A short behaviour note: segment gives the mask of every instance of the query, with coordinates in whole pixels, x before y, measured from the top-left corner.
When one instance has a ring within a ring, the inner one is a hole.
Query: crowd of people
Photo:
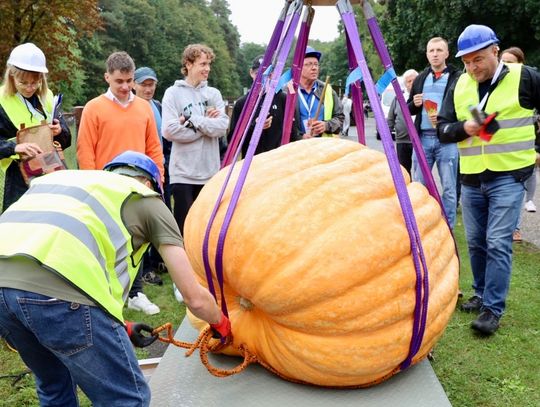
[[[162,284],[158,272],[168,271],[173,279],[175,296],[197,316],[210,324],[217,337],[228,337],[231,325],[209,292],[198,283],[184,251],[182,233],[188,211],[206,182],[220,170],[222,140],[231,140],[247,97],[239,98],[229,119],[221,92],[207,84],[215,54],[206,44],[190,44],[183,52],[181,66],[182,78],[166,89],[161,103],[154,98],[159,77],[150,66],[137,67],[127,52],[114,52],[107,58],[104,76],[108,91],[85,104],[78,129],[76,151],[79,170],[58,171],[35,179],[29,188],[20,174],[19,163],[38,158],[44,152],[38,143],[16,143],[19,128],[47,124],[52,138],[64,150],[70,147],[71,133],[61,113],[56,111],[53,94],[48,87],[46,57],[35,44],[26,43],[11,50],[0,92],[0,160],[5,176],[3,213],[0,217],[0,234],[11,237],[0,242],[0,335],[8,341],[34,373],[39,397],[43,404],[77,405],[76,389],[78,385],[96,405],[148,405],[150,394],[129,341],[138,347],[152,341],[150,326],[123,321],[123,306],[152,315],[161,311],[144,293],[144,283]],[[535,113],[540,107],[540,74],[524,64],[524,54],[515,46],[504,51],[499,59],[499,40],[489,26],[471,25],[462,32],[457,44],[464,71],[448,64],[449,48],[446,39],[437,36],[427,41],[426,54],[429,66],[419,73],[412,68],[403,73],[408,106],[430,171],[436,163],[442,188],[442,208],[451,229],[455,226],[457,209],[461,205],[474,281],[472,297],[461,304],[462,311],[479,313],[470,327],[489,336],[497,330],[505,308],[512,267],[512,236],[519,232],[521,210],[536,211],[533,200],[535,182]],[[315,137],[347,136],[350,126],[351,102],[347,95],[341,100],[330,84],[319,80],[321,52],[307,46],[298,85],[295,118],[289,139],[293,141]],[[387,121],[396,134],[397,156],[414,181],[425,182],[400,106],[394,100]],[[287,92],[277,90],[265,121],[256,154],[281,146]],[[251,123],[240,152],[245,156],[256,123]],[[264,57],[259,55],[248,69],[254,80]],[[471,110],[473,106],[488,114],[480,122]]]

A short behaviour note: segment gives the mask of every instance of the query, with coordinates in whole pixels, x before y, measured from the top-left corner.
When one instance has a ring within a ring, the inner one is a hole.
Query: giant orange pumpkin
[[[262,361],[286,378],[326,386],[360,386],[375,383],[395,372],[408,355],[413,325],[416,275],[411,255],[410,243],[386,158],[383,154],[350,141],[327,138],[296,142],[255,157],[226,238],[223,262],[226,300],[230,315],[235,346],[243,344]],[[429,271],[429,302],[427,325],[420,350],[413,359],[414,364],[427,355],[443,332],[455,307],[458,290],[458,261],[452,237],[438,204],[420,183],[410,183],[405,173]],[[206,226],[229,168],[218,173],[203,189],[190,211],[185,226],[185,244],[188,255],[201,281],[206,284],[202,255],[202,247]],[[210,235],[210,259],[214,259],[217,239],[233,188],[233,181],[225,194]],[[231,179],[236,180],[240,164]]]

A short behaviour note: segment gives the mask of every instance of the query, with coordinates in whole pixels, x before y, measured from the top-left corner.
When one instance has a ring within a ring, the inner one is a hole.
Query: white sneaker
[[[140,292],[136,296],[132,298],[128,298],[128,308],[143,312],[148,315],[153,315],[159,313],[160,311],[159,307],[155,304],[150,301],[144,293]]]
[[[183,303],[184,302],[182,294],[180,292],[174,283],[173,282],[173,287],[174,295],[176,299],[179,303]]]
[[[533,201],[531,200],[530,200],[526,202],[524,206],[526,211],[529,212],[536,212],[536,207]]]

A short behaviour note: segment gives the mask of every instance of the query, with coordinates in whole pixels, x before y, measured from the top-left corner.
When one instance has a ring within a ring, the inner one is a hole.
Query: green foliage
[[[123,50],[129,53],[137,66],[150,66],[155,69],[160,83],[156,93],[156,98],[160,99],[166,88],[182,77],[181,72],[181,58],[184,47],[192,43],[203,43],[211,47],[216,55],[209,81],[211,85],[217,87],[225,97],[238,95],[241,90],[238,62],[242,58],[238,51],[239,43],[239,34],[229,19],[230,12],[227,3],[221,0],[214,0],[209,7],[205,1],[147,0],[109,0],[100,2],[105,31],[98,32],[91,38],[84,38],[79,45],[85,52],[85,57],[88,63],[84,65],[86,80],[84,88],[84,97],[78,102],[83,103],[87,100],[100,94],[107,87],[103,79],[105,59],[114,51]]]

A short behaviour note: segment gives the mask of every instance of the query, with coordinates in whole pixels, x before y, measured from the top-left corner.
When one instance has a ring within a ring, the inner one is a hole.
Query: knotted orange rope
[[[176,340],[174,336],[171,323],[166,323],[154,329],[152,333],[158,335],[158,339],[162,342],[171,344],[188,350],[185,355],[187,357],[191,356],[196,349],[199,349],[200,357],[203,364],[211,374],[217,377],[226,377],[241,372],[248,366],[253,363],[259,362],[257,356],[250,352],[245,346],[241,345],[237,347],[232,345],[232,336],[228,336],[223,344],[221,341],[215,341],[215,343],[211,343],[213,333],[210,327],[205,328],[199,335],[196,341],[192,343]],[[209,360],[208,354],[218,352],[229,345],[237,350],[244,358],[243,362],[231,369],[221,369],[212,365]],[[159,334],[166,330],[166,336]]]

